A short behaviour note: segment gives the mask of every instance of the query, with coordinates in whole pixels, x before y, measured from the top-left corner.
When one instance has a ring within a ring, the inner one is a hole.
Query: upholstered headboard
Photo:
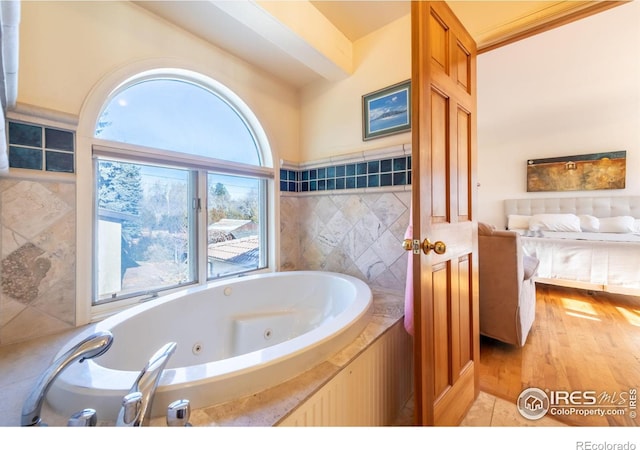
[[[619,196],[615,197],[590,197],[568,198],[540,198],[518,199],[506,199],[504,202],[505,218],[512,214],[524,215],[528,215],[548,213],[571,213],[576,215],[585,214],[592,215],[599,218],[623,216],[632,216],[637,219],[640,219],[640,196]]]

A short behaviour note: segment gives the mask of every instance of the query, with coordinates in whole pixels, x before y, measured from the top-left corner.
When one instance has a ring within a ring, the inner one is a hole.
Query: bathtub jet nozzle
[[[41,420],[41,410],[47,393],[50,387],[61,372],[71,364],[77,361],[82,362],[86,359],[91,359],[99,356],[103,354],[109,349],[113,342],[113,336],[111,332],[107,331],[99,331],[89,336],[71,348],[52,363],[40,377],[23,405],[21,423],[22,426],[29,426],[44,425]]]

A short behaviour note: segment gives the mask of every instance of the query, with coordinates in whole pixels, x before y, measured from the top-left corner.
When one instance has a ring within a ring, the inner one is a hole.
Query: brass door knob
[[[404,239],[402,246],[405,251],[411,251],[413,248],[413,241],[410,239]]]
[[[412,251],[416,254],[419,253],[420,249],[426,254],[428,254],[433,250],[435,253],[440,255],[446,253],[446,244],[441,241],[437,241],[433,244],[429,239],[425,239],[421,244],[418,240],[405,239],[402,244],[403,249],[407,251]]]
[[[432,249],[436,254],[441,255],[446,252],[446,244],[441,241],[436,241],[435,243],[431,243],[429,239],[425,239],[422,244],[422,249],[425,254],[429,254]]]

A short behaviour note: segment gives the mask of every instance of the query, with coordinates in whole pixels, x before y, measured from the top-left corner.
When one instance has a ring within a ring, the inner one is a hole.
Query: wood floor
[[[515,403],[522,390],[529,387],[535,387],[547,391],[595,391],[599,399],[609,395],[607,405],[621,401],[627,409],[623,416],[607,416],[570,414],[552,417],[569,425],[588,426],[640,426],[640,420],[633,416],[640,412],[640,403],[634,412],[629,407],[629,391],[640,390],[640,298],[538,284],[537,293],[536,319],[525,346],[520,349],[485,337],[481,337],[480,380],[480,390]]]

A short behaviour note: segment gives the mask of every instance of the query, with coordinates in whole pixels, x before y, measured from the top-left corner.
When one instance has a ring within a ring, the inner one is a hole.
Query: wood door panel
[[[434,222],[445,222],[449,220],[449,212],[447,200],[447,196],[449,183],[448,144],[446,137],[446,132],[449,122],[449,109],[448,98],[434,88],[431,92],[431,168],[432,175],[431,178],[432,207],[431,216]]]
[[[436,364],[434,397],[437,398],[444,394],[446,390],[458,380],[463,370],[473,359],[472,323],[471,318],[472,308],[470,284],[470,255],[465,255],[450,261],[434,266],[432,275],[433,283],[433,305],[435,358]],[[448,279],[459,280],[454,289],[448,289]]]
[[[416,423],[423,425],[453,425],[459,422],[476,397],[478,382],[475,368],[479,354],[479,338],[477,300],[477,225],[474,221],[476,196],[474,183],[476,178],[475,133],[475,44],[444,2],[412,1],[412,39],[413,195],[412,202],[414,239],[445,242],[447,250],[438,255],[434,251],[414,256],[413,263],[414,285],[414,347],[416,390]]]
[[[456,68],[456,78],[460,87],[468,93],[470,92],[471,84],[471,75],[470,66],[471,68],[470,60],[471,56],[465,46],[459,41],[457,41],[455,58]]]
[[[472,404],[477,395],[474,388],[474,379],[476,375],[474,364],[469,364],[463,370],[458,383],[448,389],[443,396],[437,399],[434,406],[434,426],[454,426],[459,424],[464,417],[468,409],[467,405]]]
[[[450,273],[449,263],[442,263],[433,267],[432,277],[433,295],[433,315],[434,319],[433,328],[433,332],[435,347],[435,374],[434,395],[435,399],[439,397],[451,386],[450,358],[450,327],[449,294],[447,286]]]
[[[473,360],[473,324],[472,320],[473,306],[471,284],[471,255],[466,255],[458,259],[458,289],[457,320],[459,329],[457,346],[458,352],[457,370],[453,371],[459,374],[468,363]]]
[[[448,65],[448,30],[445,24],[433,11],[430,17],[430,28],[429,39],[432,60],[436,63],[445,71],[447,71]]]
[[[458,215],[457,220],[458,222],[470,220],[471,194],[469,187],[471,172],[470,174],[471,129],[471,114],[467,111],[459,106],[457,109],[456,126],[457,124],[457,137],[456,141],[457,151],[457,211]]]

